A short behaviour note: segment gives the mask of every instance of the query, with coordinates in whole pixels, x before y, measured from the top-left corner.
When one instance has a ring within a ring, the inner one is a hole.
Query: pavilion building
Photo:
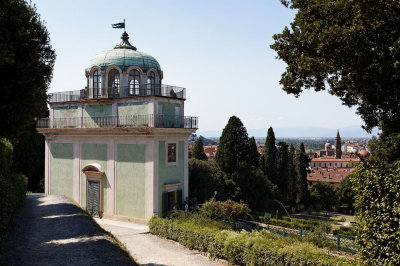
[[[93,58],[85,72],[88,85],[82,90],[53,93],[49,94],[49,117],[37,120],[37,130],[45,136],[45,194],[65,195],[78,203],[93,216],[118,218],[126,220],[146,222],[154,215],[162,216],[175,204],[182,204],[188,197],[188,137],[198,129],[198,118],[184,116],[185,88],[162,84],[163,72],[157,60],[148,54],[139,51],[130,43],[128,34],[124,31],[121,43],[110,50],[100,53]]]

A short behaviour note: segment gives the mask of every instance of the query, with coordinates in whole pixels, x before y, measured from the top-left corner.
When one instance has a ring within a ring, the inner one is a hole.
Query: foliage
[[[331,256],[311,243],[304,242],[296,238],[281,238],[270,232],[265,230],[258,232],[243,232],[239,233],[221,228],[216,227],[215,224],[209,225],[198,219],[204,219],[196,215],[191,218],[170,220],[154,217],[150,220],[149,225],[150,233],[174,240],[189,248],[207,252],[213,257],[227,259],[230,264],[243,265],[347,265],[356,264],[356,261],[350,259]]]
[[[371,159],[384,161],[385,162],[392,163],[400,158],[400,133],[396,134],[386,135],[381,134],[379,139],[372,137],[368,144],[368,147],[371,152]]]
[[[1,126],[0,133],[0,137],[6,137],[12,139],[18,137],[23,130],[33,121],[35,117],[43,112],[46,108],[46,103],[47,97],[46,92],[50,84],[55,58],[55,53],[50,44],[49,35],[34,6],[32,6],[24,0],[0,1],[0,72],[4,78],[0,79],[1,96],[0,99],[0,120]]]
[[[231,178],[232,174],[239,171],[241,169],[245,168],[245,164],[247,157],[247,145],[248,137],[246,129],[238,117],[232,116],[223,130],[218,148],[216,155],[216,161],[221,170],[227,174],[228,178]]]
[[[222,200],[226,199],[224,175],[219,169],[215,162],[209,161],[211,162],[199,160],[193,158],[189,160],[189,193],[190,197],[196,197],[198,203],[202,203],[210,199],[217,191],[216,198]]]
[[[266,162],[265,168],[266,172],[265,172],[268,178],[271,182],[279,187],[278,183],[277,168],[277,153],[275,141],[275,137],[274,132],[272,127],[271,126],[268,130],[267,136],[264,148],[265,150],[265,164]]]
[[[339,228],[335,229],[333,229],[332,233],[335,235],[342,235],[355,236],[357,234],[356,230],[352,227],[340,226]]]
[[[337,204],[337,200],[336,191],[334,185],[324,181],[317,181],[316,183],[312,185],[310,189],[311,199],[317,208],[317,209],[328,210],[332,210],[334,205]]]
[[[309,201],[309,192],[307,184],[307,170],[309,166],[309,162],[310,160],[308,156],[306,155],[303,142],[302,144],[301,142],[299,151],[297,151],[296,156],[296,169],[295,167],[296,175],[296,204],[308,205]]]
[[[23,131],[19,138],[13,141],[14,150],[13,157],[13,162],[12,167],[14,172],[19,172],[27,176],[28,180],[28,190],[34,192],[44,192],[44,186],[42,186],[44,182],[45,150],[45,137],[37,132],[35,127],[35,123],[31,123],[31,125]]]
[[[201,205],[200,213],[201,215],[210,219],[223,220],[227,220],[233,222],[237,221],[239,219],[243,219],[247,217],[250,212],[250,210],[246,204],[242,203],[238,203],[231,200],[228,200],[224,202],[217,201],[213,198]]]
[[[288,144],[284,142],[279,142],[277,145],[277,179],[278,183],[277,184],[280,194],[280,199],[284,201],[284,202],[288,202],[289,200],[288,194],[289,192],[288,187],[289,189],[288,183],[289,185],[289,149]]]
[[[13,149],[11,143],[3,137],[0,141],[0,210],[0,246],[3,239],[8,228],[17,212],[23,205],[25,201],[26,195],[26,191],[27,181],[26,177],[21,174],[12,173],[11,168],[11,161]]]
[[[357,112],[365,122],[365,129],[370,130],[376,126],[380,126],[384,134],[399,133],[400,129],[400,44],[399,40],[400,30],[398,26],[400,22],[400,1],[355,0],[349,1],[343,0],[319,1],[289,0],[284,2],[288,7],[298,10],[290,28],[285,27],[282,33],[273,36],[275,43],[270,46],[277,52],[279,58],[288,64],[286,71],[282,76],[280,82],[286,92],[299,96],[303,89],[313,88],[317,91],[328,89],[329,93],[340,98],[346,106],[357,106]]]
[[[204,153],[204,149],[202,139],[200,138],[198,138],[195,143],[193,151],[193,158],[200,160],[202,160],[207,161],[208,159],[207,155]]]
[[[339,186],[336,191],[338,200],[341,208],[354,212],[354,208],[355,192],[352,186],[352,185],[351,181],[349,177],[347,177],[341,181]]]
[[[293,206],[295,206],[296,192],[296,181],[295,162],[294,160],[295,156],[295,149],[294,147],[291,143],[289,148],[288,167],[288,182],[287,186],[288,186],[287,198],[287,202]]]
[[[377,161],[370,161],[363,164],[358,165],[351,175],[351,179],[354,185],[356,196],[355,204],[359,219],[358,224],[359,224],[357,241],[359,248],[359,253],[361,258],[365,264],[376,265],[374,264],[400,265],[400,171],[400,160],[393,164],[389,164]]]
[[[259,167],[260,159],[259,153],[257,147],[254,137],[251,137],[248,141],[248,159],[247,159],[250,166],[255,166],[253,167],[258,168]]]

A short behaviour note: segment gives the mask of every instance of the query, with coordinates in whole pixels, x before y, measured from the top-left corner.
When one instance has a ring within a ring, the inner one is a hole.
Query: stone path
[[[104,229],[112,234],[121,242],[125,245],[136,262],[142,265],[227,265],[227,262],[221,260],[213,261],[202,255],[197,251],[189,250],[178,243],[157,237],[148,233],[148,226],[130,223],[104,219],[96,219],[97,223]]]
[[[117,245],[110,241],[111,237],[100,228],[76,206],[63,196],[46,196],[43,194],[32,194],[27,196],[26,202],[20,213],[14,221],[14,224],[3,244],[0,256],[0,265],[135,265],[126,254]]]

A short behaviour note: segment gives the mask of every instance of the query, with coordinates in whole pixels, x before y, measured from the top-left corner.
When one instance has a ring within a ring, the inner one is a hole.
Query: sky
[[[304,91],[298,99],[285,93],[278,82],[287,65],[276,57],[276,52],[269,47],[273,42],[272,35],[282,32],[285,26],[289,26],[295,15],[295,11],[286,8],[277,0],[244,1],[228,0],[196,0],[108,1],[76,1],[32,0],[45,23],[50,34],[51,43],[57,55],[50,92],[66,91],[83,89],[86,84],[85,69],[93,57],[100,52],[111,49],[119,43],[123,30],[111,28],[111,24],[121,22],[126,18],[126,30],[130,37],[130,42],[140,51],[150,54],[158,60],[164,73],[163,84],[186,87],[185,115],[199,117],[199,130],[220,130],[225,126],[230,116],[234,115],[240,118],[248,129],[275,128],[306,126],[332,128],[341,128],[354,125],[361,125],[362,121],[354,109],[343,106],[338,98],[325,92]]]

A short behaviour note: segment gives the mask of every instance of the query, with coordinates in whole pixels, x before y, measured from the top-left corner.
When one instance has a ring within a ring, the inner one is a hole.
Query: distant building
[[[334,149],[328,141],[325,145],[325,149],[317,152],[317,157],[311,159],[310,166],[311,170],[307,177],[309,187],[318,181],[323,181],[328,182],[334,185],[338,186],[341,181],[346,177],[353,171],[356,164],[360,162],[360,159],[351,154],[343,153],[342,154],[341,139],[340,135],[338,130],[335,140],[335,144]]]

